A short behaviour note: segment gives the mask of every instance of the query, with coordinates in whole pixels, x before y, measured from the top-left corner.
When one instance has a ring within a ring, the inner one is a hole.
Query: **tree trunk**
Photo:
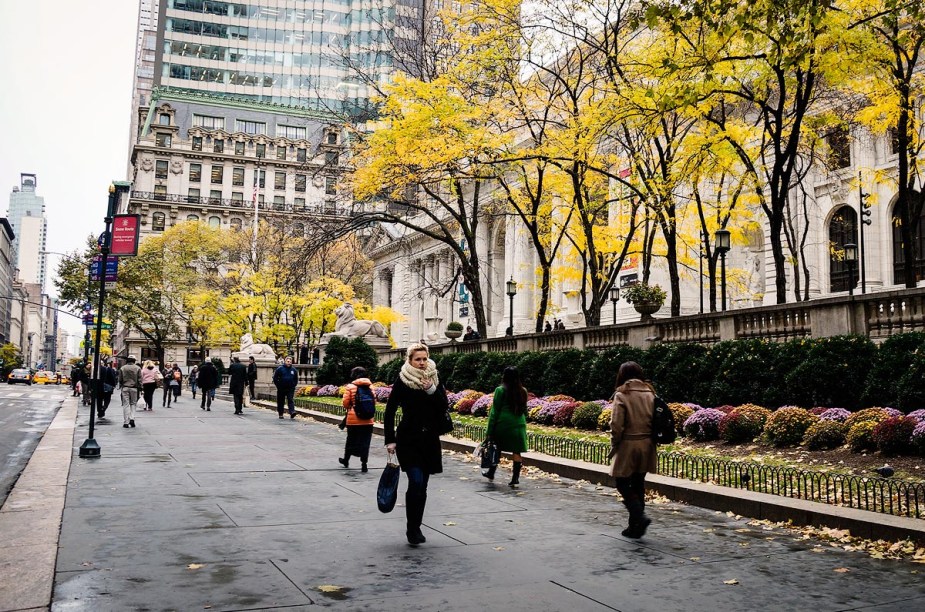
[[[550,292],[550,264],[547,262],[541,262],[541,274],[540,289],[541,295],[535,323],[535,332],[540,333],[544,331],[544,326]]]

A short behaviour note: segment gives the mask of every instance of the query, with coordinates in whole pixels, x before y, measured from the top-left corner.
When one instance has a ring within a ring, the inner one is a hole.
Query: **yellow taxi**
[[[60,377],[60,383],[63,384],[70,384],[70,379],[68,375],[60,372],[56,375]]]
[[[54,372],[41,370],[36,372],[33,376],[32,382],[35,384],[57,384],[57,377]]]

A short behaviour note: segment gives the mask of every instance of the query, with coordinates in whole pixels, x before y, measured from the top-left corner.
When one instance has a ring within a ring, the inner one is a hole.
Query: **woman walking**
[[[343,458],[337,459],[345,468],[349,467],[349,460],[351,456],[359,457],[361,462],[361,472],[368,472],[367,464],[370,444],[373,431],[374,417],[363,418],[359,416],[357,406],[358,400],[365,404],[359,408],[360,414],[366,410],[370,401],[373,411],[375,410],[375,396],[371,388],[371,382],[364,367],[356,367],[351,370],[350,376],[353,381],[346,385],[342,403],[346,411],[345,421],[342,426],[346,426],[347,436]]]
[[[154,393],[157,387],[159,376],[159,371],[151,360],[144,361],[141,371],[141,378],[143,397],[145,404],[144,411],[153,411],[153,401]]]
[[[487,428],[487,439],[495,442],[500,450],[512,453],[513,465],[513,476],[509,484],[512,488],[519,485],[519,478],[522,466],[522,453],[527,451],[526,422],[527,393],[521,383],[518,370],[513,367],[506,367],[502,375],[502,383],[495,391]],[[493,480],[497,466],[492,466],[486,476],[489,480]]]
[[[407,529],[406,534],[409,544],[416,546],[427,540],[420,530],[427,497],[427,487],[430,475],[442,473],[442,453],[438,430],[448,406],[445,389],[439,379],[434,362],[429,359],[429,349],[423,344],[413,344],[407,348],[406,359],[394,384],[385,410],[385,443],[389,453],[396,452],[401,469],[406,473],[408,484],[405,498],[406,506]],[[395,414],[400,406],[402,410],[402,418],[396,429]]]
[[[188,380],[192,394],[193,399],[197,398],[196,397],[197,386],[198,370],[198,366],[193,366],[188,376]]]
[[[655,391],[645,379],[643,369],[636,362],[625,362],[619,368],[616,383],[616,392],[613,403],[611,422],[612,451],[615,455],[611,468],[611,475],[615,478],[616,486],[630,515],[628,527],[622,531],[622,536],[636,539],[643,536],[651,521],[645,514],[645,477],[648,472],[657,473],[657,452],[652,436],[652,421],[654,413]]]

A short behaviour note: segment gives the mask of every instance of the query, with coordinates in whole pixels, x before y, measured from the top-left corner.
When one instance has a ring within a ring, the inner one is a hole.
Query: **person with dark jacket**
[[[349,467],[349,460],[351,456],[359,456],[361,463],[361,471],[364,473],[368,472],[367,464],[374,423],[374,418],[360,419],[356,413],[356,405],[358,389],[362,387],[372,392],[371,386],[372,382],[367,377],[367,373],[364,367],[356,367],[351,370],[350,376],[353,381],[346,385],[342,402],[346,415],[341,428],[346,427],[347,431],[347,439],[345,444],[344,457],[337,459],[345,468]]]
[[[613,403],[611,422],[611,437],[614,456],[610,473],[615,479],[616,486],[630,515],[628,527],[622,532],[622,536],[637,539],[643,536],[651,521],[645,514],[645,477],[648,472],[657,473],[657,452],[652,436],[652,425],[655,401],[655,390],[645,379],[643,369],[636,362],[625,362],[619,368],[616,381],[616,392]]]
[[[229,392],[233,398],[235,410],[234,414],[240,415],[243,414],[243,401],[245,390],[247,383],[247,367],[243,365],[238,357],[232,357],[232,363],[228,368],[229,382]]]
[[[255,385],[257,378],[257,368],[254,356],[250,356],[247,368],[247,382],[250,400],[252,401],[256,399],[255,390]]]
[[[295,391],[298,381],[298,373],[292,364],[292,358],[287,356],[282,364],[275,369],[273,377],[273,382],[277,389],[277,408],[279,419],[284,419],[284,409],[288,404],[290,419],[295,419],[294,396]]]
[[[197,381],[199,387],[202,392],[201,408],[207,411],[211,411],[212,396],[211,392],[218,387],[220,381],[217,368],[211,361],[207,360],[200,365]]]
[[[398,379],[394,382],[384,415],[385,443],[389,453],[396,452],[401,470],[407,474],[408,486],[405,497],[407,525],[406,538],[413,547],[427,541],[420,529],[427,497],[427,487],[430,475],[442,473],[442,451],[438,432],[440,424],[448,408],[448,402],[445,389],[439,379],[435,364],[429,357],[429,349],[421,343],[409,346],[406,353],[406,361],[401,368]],[[396,410],[402,408],[402,417],[396,429],[395,422]]]
[[[522,386],[517,368],[508,367],[503,370],[501,386],[496,388],[487,427],[487,439],[493,440],[501,451],[511,452],[513,461],[513,477],[509,484],[512,488],[518,485],[522,464],[522,453],[528,450],[526,432],[527,392]],[[493,466],[485,476],[493,481],[497,466]]]
[[[102,396],[98,411],[98,418],[104,418],[111,401],[113,393],[118,383],[117,371],[107,362],[101,363],[100,376],[102,387]]]
[[[198,366],[193,366],[187,378],[192,394],[193,399],[197,398],[196,397],[197,386],[198,372]]]

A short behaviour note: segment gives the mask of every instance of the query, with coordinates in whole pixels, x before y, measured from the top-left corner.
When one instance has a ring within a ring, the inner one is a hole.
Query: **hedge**
[[[863,406],[892,406],[907,411],[925,407],[925,332],[894,335],[879,347],[863,336],[840,336],[816,339],[802,339],[781,343],[757,340],[727,341],[708,347],[692,344],[659,344],[647,350],[618,346],[601,352],[576,350],[514,353],[459,353],[434,356],[441,378],[450,390],[471,388],[490,393],[499,383],[504,366],[518,366],[526,388],[537,395],[566,394],[582,400],[605,399],[612,395],[617,368],[623,361],[636,360],[643,366],[661,396],[668,402],[689,402],[705,406],[753,404],[773,408],[787,405],[856,408]],[[380,379],[391,383],[397,375],[402,360],[397,359],[382,366]]]

